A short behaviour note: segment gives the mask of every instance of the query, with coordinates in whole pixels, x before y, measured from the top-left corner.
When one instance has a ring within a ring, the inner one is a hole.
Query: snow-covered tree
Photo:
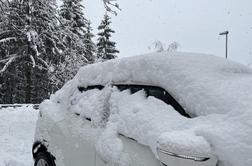
[[[2,15],[0,29],[5,29],[0,31],[0,46],[1,50],[0,69],[0,76],[6,89],[7,89],[11,86],[16,89],[12,91],[16,92],[14,96],[18,95],[22,88],[24,89],[25,102],[30,102],[34,97],[32,93],[34,88],[43,87],[42,82],[36,82],[37,77],[35,73],[40,73],[41,78],[46,81],[48,77],[47,72],[51,63],[57,63],[60,58],[61,48],[64,48],[59,37],[58,26],[58,21],[56,17],[56,2],[53,0],[35,0],[37,1],[29,0],[13,0],[8,2],[8,6],[1,3],[6,8]],[[46,90],[44,94],[48,95]],[[12,96],[12,100],[16,98]],[[8,81],[10,85],[6,84]],[[43,96],[41,92],[40,96]]]
[[[71,79],[77,72],[80,67],[89,63],[93,62],[93,57],[89,54],[87,54],[86,49],[86,38],[87,32],[88,22],[84,15],[83,10],[84,12],[84,6],[81,4],[82,0],[63,0],[63,4],[60,8],[60,17],[61,23],[60,27],[61,37],[63,42],[65,46],[63,54],[63,58],[57,66],[51,66],[52,71],[51,76],[51,82],[59,88],[67,81]]]
[[[105,61],[103,60],[113,59],[117,57],[116,54],[120,52],[116,49],[116,43],[110,40],[112,32],[113,33],[115,33],[115,31],[111,29],[110,25],[111,23],[111,19],[108,15],[107,13],[106,13],[98,28],[99,32],[98,35],[97,52],[97,57],[99,61]]]
[[[62,22],[63,23],[62,28],[64,31],[64,41],[69,50],[66,50],[69,52],[73,51],[80,55],[84,56],[84,36],[86,32],[87,22],[86,17],[85,19],[83,11],[85,7],[81,4],[82,0],[63,0],[63,5],[61,6],[60,13],[61,18]]]
[[[30,0],[25,0],[21,1],[17,0],[12,0],[10,3],[8,8],[4,14],[6,20],[4,24],[5,31],[0,32],[0,44],[2,48],[5,48],[4,58],[0,62],[5,65],[0,69],[0,74],[4,72],[14,61],[27,60],[31,63],[33,67],[37,66],[48,70],[48,62],[53,61],[51,60],[57,61],[61,51],[58,47],[59,46],[63,47],[61,41],[58,36],[57,23],[56,16],[55,1],[51,0],[38,0],[34,1]]]
[[[164,47],[165,47],[163,43],[160,41],[158,40],[154,42],[149,46],[148,45],[148,49],[152,51],[153,52],[160,52],[164,51]]]
[[[180,45],[176,42],[173,42],[171,43],[167,46],[162,42],[158,40],[154,42],[149,46],[148,45],[148,49],[152,52],[161,52],[165,51],[172,52],[177,51],[177,50],[179,46]]]
[[[109,12],[114,13],[116,16],[117,14],[116,9],[121,10],[118,4],[117,2],[116,4],[116,0],[103,0],[104,5],[106,10]]]
[[[58,63],[59,59],[61,59],[61,54],[64,49],[64,44],[61,39],[60,36],[60,32],[58,24],[59,24],[59,20],[57,16],[57,11],[56,0],[29,0],[32,2],[31,5],[32,10],[31,15],[31,33],[32,35],[34,31],[37,35],[37,40],[38,54],[42,54],[46,62],[51,63]]]
[[[85,29],[87,21],[87,20],[84,16],[83,9],[84,11],[84,6],[81,4],[82,0],[63,0],[63,4],[61,7],[60,11],[60,15],[66,20],[67,20],[67,23],[71,31],[72,31],[80,36],[81,36],[85,33]]]
[[[84,36],[85,53],[87,60],[88,58],[89,63],[93,63],[94,62],[96,58],[95,53],[96,49],[96,46],[92,39],[94,36],[94,34],[92,32],[91,21],[88,21],[87,23],[86,34]]]
[[[168,45],[167,51],[172,52],[177,51],[177,50],[179,46],[178,42],[172,42],[172,43]]]
[[[91,44],[84,43],[91,43],[92,33],[84,33],[89,31],[85,24],[86,20],[82,12],[84,7],[80,5],[81,0],[67,0],[65,1],[73,6],[69,8],[61,9],[60,14],[57,14],[56,4],[56,0],[0,0],[0,103],[9,103],[40,102],[50,94],[55,88],[55,81],[59,89],[65,81],[71,78],[80,66],[93,62],[94,58],[90,57],[94,49]],[[113,13],[119,7],[114,0],[103,0],[106,9]],[[52,82],[54,85],[50,86]]]

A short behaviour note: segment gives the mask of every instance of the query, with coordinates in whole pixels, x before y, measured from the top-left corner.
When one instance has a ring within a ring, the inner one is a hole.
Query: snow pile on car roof
[[[143,95],[138,93],[134,95],[113,92],[109,100],[112,112],[109,120],[117,124],[118,132],[135,139],[141,143],[150,146],[154,153],[159,146],[170,149],[179,153],[183,151],[196,150],[189,153],[212,153],[218,156],[225,166],[243,166],[252,165],[252,70],[247,67],[224,59],[209,55],[177,53],[158,53],[149,55],[118,59],[106,62],[91,65],[81,68],[75,78],[67,83],[64,87],[51,97],[52,101],[60,103],[67,108],[72,94],[79,87],[86,87],[90,85],[105,85],[111,83],[123,83],[148,84],[161,87],[167,90],[186,110],[195,119],[187,119],[181,116],[170,107],[160,103],[154,98],[143,99]],[[186,135],[188,139],[180,139]],[[182,143],[183,147],[175,146]],[[104,136],[104,138],[109,138],[109,136]],[[124,105],[127,101],[128,105]]]
[[[78,80],[78,86],[99,85],[105,85],[111,82],[129,82],[147,84],[159,86],[165,89],[173,95],[191,115],[206,115],[210,113],[225,113],[231,111],[242,110],[244,111],[252,108],[252,88],[251,84],[252,80],[252,70],[249,68],[222,58],[209,55],[178,53],[159,53],[153,54],[119,59],[87,66],[80,69],[75,79]]]

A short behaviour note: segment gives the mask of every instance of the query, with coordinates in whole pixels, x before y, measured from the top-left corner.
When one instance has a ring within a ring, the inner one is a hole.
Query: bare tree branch
[[[1,4],[0,7],[2,11],[3,13],[4,11],[4,10]],[[3,2],[0,0],[0,1],[2,4]]]
[[[5,63],[12,57],[14,57],[18,55],[16,54],[10,54],[12,55],[8,55],[4,58],[6,59],[2,59],[1,58],[0,63]]]
[[[32,62],[32,67],[34,68],[36,65],[34,57],[31,55],[29,56]]]
[[[8,61],[10,59],[8,58],[4,58],[6,59],[2,59],[1,58],[0,63],[4,63]]]
[[[119,6],[116,2],[116,0],[103,0],[104,5],[106,10],[109,12],[113,13],[113,14],[117,15],[117,14],[116,10],[119,9],[117,10],[121,10]]]
[[[5,0],[9,3],[7,4],[10,5],[10,1],[9,0]]]
[[[42,58],[38,57],[37,58],[48,70],[49,66],[46,61],[45,62]]]
[[[17,41],[16,37],[6,37],[8,38],[0,39],[0,43],[4,43],[11,40]]]
[[[12,56],[0,71],[0,75],[6,71],[6,70],[16,58],[15,55],[13,58]]]

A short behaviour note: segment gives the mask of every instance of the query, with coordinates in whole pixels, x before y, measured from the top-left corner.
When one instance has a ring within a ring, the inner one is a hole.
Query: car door
[[[97,154],[96,161],[96,166],[160,166],[160,163],[154,155],[150,149],[150,148],[141,144],[140,144],[135,140],[122,135],[119,135],[119,139],[122,141],[123,145],[123,151],[122,153],[123,155],[120,162],[116,161],[116,163],[115,163],[111,161],[107,161],[103,159],[98,155]]]
[[[96,161],[96,166],[160,166],[160,163],[150,149],[150,148],[144,145],[140,144],[135,140],[119,133],[118,137],[121,141],[123,145],[123,148],[122,155],[120,158],[121,161],[111,161],[103,159],[98,155],[97,154]],[[132,93],[136,92],[144,88],[142,86],[122,85],[116,85],[117,88],[121,91],[129,89]]]
[[[69,106],[66,118],[62,121],[57,124],[57,127],[59,127],[61,132],[60,136],[62,136],[61,140],[64,140],[64,144],[62,149],[64,164],[67,166],[73,165],[76,166],[94,166],[96,161],[95,159],[96,155],[95,148],[95,144],[100,134],[103,130],[103,127],[97,126],[94,123],[92,112],[96,112],[97,107],[95,106],[103,104],[104,99],[101,99],[102,87],[100,86],[93,86],[86,88],[78,88],[71,97],[69,102]]]
[[[96,160],[97,160],[96,166],[112,166],[116,165],[129,166],[160,166],[160,162],[155,156],[155,155],[148,146],[143,145],[137,142],[137,140],[128,137],[119,133],[119,136],[118,136],[121,141],[123,145],[123,150],[122,154],[124,155],[121,157],[127,161],[125,163],[121,162],[114,163],[110,161],[105,161],[100,158],[99,159],[99,155]],[[126,90],[130,90],[131,94],[139,91],[144,90],[147,96],[152,96],[157,98],[163,101],[168,104],[170,104],[181,114],[185,116],[188,116],[182,107],[177,103],[175,99],[164,90],[161,88],[152,86],[136,85],[126,85],[120,84],[122,85],[114,85],[121,91]],[[126,165],[124,164],[127,163]]]
[[[90,121],[86,119],[83,120],[80,116],[76,115],[70,115],[69,113],[68,117],[63,120],[59,122],[53,127],[52,132],[53,133],[52,140],[50,140],[51,144],[53,144],[60,152],[59,151],[59,156],[55,156],[58,165],[71,166],[71,165],[80,166],[94,166],[95,164],[95,160],[94,141],[97,135],[99,135],[99,131],[98,130],[93,128]]]

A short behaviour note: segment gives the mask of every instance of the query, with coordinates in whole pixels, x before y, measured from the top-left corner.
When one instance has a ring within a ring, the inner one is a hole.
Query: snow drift
[[[36,121],[38,116],[38,110],[35,110],[32,105],[25,104],[20,107],[12,108],[1,108],[3,105],[0,104],[0,142],[0,166],[31,166],[34,164],[32,158],[31,149],[33,142],[34,133]]]

